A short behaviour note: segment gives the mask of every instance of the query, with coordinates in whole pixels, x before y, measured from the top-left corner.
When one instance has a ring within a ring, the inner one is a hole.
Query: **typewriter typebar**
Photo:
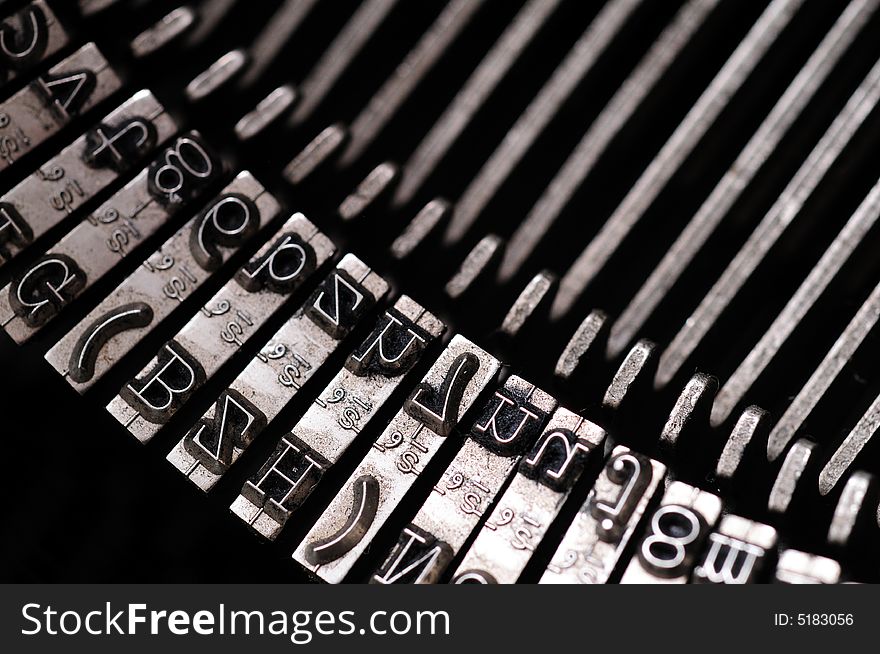
[[[249,172],[242,172],[201,212],[190,220],[153,253],[149,255],[133,273],[49,350],[45,358],[73,387],[82,392],[100,378],[153,329],[174,311],[190,305],[191,296],[225,265],[231,255],[257,238],[259,233],[279,215],[280,205]],[[160,214],[174,209],[178,204],[166,206],[157,205],[154,210]],[[108,247],[116,242],[107,240]]]
[[[83,292],[111,271],[113,267],[153,234],[186,202],[193,201],[222,171],[221,163],[204,144],[196,132],[188,132],[175,140],[168,148],[161,150],[157,158],[122,189],[75,227],[58,243],[23,271],[15,275],[8,288],[0,292],[0,323],[16,342],[23,342],[37,332]],[[162,178],[169,172],[164,168],[171,165],[179,172],[181,183],[175,182],[175,191],[171,194],[162,186],[169,183]],[[176,160],[178,165],[167,163]]]
[[[680,482],[671,482],[667,488],[658,506],[647,518],[647,528],[643,537],[636,545],[637,554],[629,563],[621,579],[621,583],[687,583],[697,555],[702,549],[708,534],[721,514],[721,500],[716,496]]]
[[[56,133],[76,116],[85,113],[115,93],[122,85],[121,80],[95,45],[90,42],[39,77],[29,86],[21,90],[0,105],[0,170],[10,167],[26,154],[40,145]]]
[[[666,476],[666,467],[658,462],[620,445],[615,447],[589,495],[572,522],[541,579],[541,583],[607,583],[625,562],[621,557],[643,521],[655,497],[661,492]]]
[[[776,530],[768,525],[758,523],[733,515],[727,515],[722,518],[717,529],[709,534],[706,548],[693,572],[694,583],[734,584],[753,583],[772,567],[777,539]]]
[[[2,581],[151,581],[502,584],[838,584],[880,582],[880,337],[880,38],[880,1],[577,0],[275,0],[2,0],[0,8],[0,354],[8,372],[0,382],[10,482],[25,500],[10,504],[1,560],[13,562]],[[77,547],[54,548],[76,531]]]
[[[440,580],[454,556],[460,551],[527,449],[534,443],[544,424],[556,406],[556,399],[523,379],[515,375],[508,378],[482,408],[468,433],[468,437],[410,524],[406,527],[386,560],[370,580],[377,583],[433,583]],[[552,461],[539,455],[534,467],[552,466]]]
[[[395,511],[431,460],[447,442],[451,448],[457,445],[455,432],[462,417],[499,373],[500,362],[464,338],[456,335],[406,401],[403,408],[376,439],[371,449],[303,541],[293,558],[310,568],[325,581],[340,583],[376,533]],[[428,562],[432,557],[432,545],[428,545]],[[360,512],[361,504],[367,508]]]
[[[208,491],[259,434],[298,393],[308,381],[342,345],[348,333],[389,290],[386,283],[353,255],[346,255],[324,281],[319,291],[302,305],[290,319],[266,342],[257,355],[217,399],[212,410],[191,428],[169,456],[169,460],[202,490]],[[325,325],[334,325],[329,331]]]
[[[302,214],[294,214],[236,275],[197,312],[172,340],[166,343],[142,372],[126,385],[108,406],[108,411],[133,435],[142,442],[149,441],[199,387],[223,366],[248,339],[252,337],[274,312],[281,310],[293,292],[331,257],[335,249],[328,239]]]
[[[385,384],[361,388],[349,378],[354,377],[344,369],[319,395],[291,431],[283,436],[268,459],[244,485],[239,496],[232,504],[231,511],[266,539],[274,540],[292,514],[310,494],[328,468],[333,465],[388,396],[394,387],[393,378]],[[335,340],[343,340],[365,315],[371,315],[373,307],[383,300],[389,290],[387,282],[353,255],[347,255],[314,293],[303,308],[302,320]],[[276,334],[274,341],[281,342],[292,332],[302,328],[298,322],[287,325],[286,333]]]
[[[587,471],[589,459],[601,458],[605,437],[604,430],[567,409],[561,407],[556,409],[537,441],[521,460],[516,474],[500,498],[458,567],[453,579],[454,583],[515,583],[540,542],[564,505],[573,487]]]
[[[271,539],[318,482],[326,470],[339,458],[408,375],[431,342],[441,336],[444,326],[438,319],[408,297],[403,296],[380,320],[366,340],[347,358],[345,365],[276,448],[271,457],[245,485],[231,509],[261,534]],[[374,499],[375,483],[362,498],[365,513],[356,512],[357,529],[366,520]],[[267,518],[254,517],[254,505],[261,507]],[[288,478],[279,485],[275,478],[279,476]],[[338,537],[344,542],[346,533]]]
[[[840,582],[841,570],[839,564],[835,561],[828,558],[790,549],[781,552],[775,574],[776,583],[795,584],[834,584]]]
[[[77,214],[82,206],[115,181],[139,165],[159,145],[173,135],[178,126],[149,91],[139,91],[92,128],[39,167],[28,177],[0,198],[0,262],[5,264],[51,228]]]

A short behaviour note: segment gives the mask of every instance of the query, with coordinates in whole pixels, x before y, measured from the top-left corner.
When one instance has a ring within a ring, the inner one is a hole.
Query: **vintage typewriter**
[[[156,581],[552,583],[828,583],[877,581],[880,376],[874,366],[878,354],[880,211],[880,0],[738,2],[734,1],[390,0],[6,0],[0,4],[0,302],[5,498],[2,577],[9,581]]]

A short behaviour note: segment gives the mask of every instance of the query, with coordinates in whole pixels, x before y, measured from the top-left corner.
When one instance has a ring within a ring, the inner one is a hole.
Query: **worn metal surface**
[[[491,507],[502,486],[535,440],[556,405],[556,399],[516,375],[509,377],[482,409],[462,446],[404,532],[389,556],[370,580],[379,583],[435,583],[441,579],[453,557],[460,552],[471,534]],[[580,442],[569,443],[566,435],[561,434],[567,445],[563,450],[573,458],[582,458],[590,447]],[[545,460],[540,451],[524,461],[539,475],[546,466],[552,468],[553,460]],[[427,546],[438,551],[437,555],[420,562],[421,550]]]
[[[222,163],[209,149],[196,132],[188,132],[173,141],[170,146],[162,150],[151,164],[32,264],[15,275],[12,282],[0,292],[0,325],[18,343],[24,342],[35,334],[81,294],[107,274],[122,260],[159,229],[179,210],[199,197],[223,172]],[[175,165],[173,198],[163,188],[163,176],[169,173],[168,162],[182,156],[181,163]]]
[[[445,327],[438,319],[405,295],[380,320],[370,335],[349,357],[344,367],[316,399],[288,435],[284,436],[272,456],[245,485],[240,496],[232,505],[232,510],[263,536],[272,539],[315,486],[323,475],[369,425],[370,421],[397,388],[406,381],[413,368],[431,343],[442,335]],[[311,547],[310,560],[332,559],[354,537],[347,529],[327,541]],[[353,507],[355,529],[360,529],[375,497],[376,484],[368,484],[357,507]],[[302,457],[320,468],[313,476],[309,474],[310,465],[302,470]],[[288,477],[280,491],[272,479],[279,474]],[[294,448],[303,452],[292,455]]]
[[[177,130],[175,122],[149,91],[140,91],[109,114],[95,126],[42,165],[32,174],[0,198],[0,211],[3,221],[0,226],[0,262],[6,263],[52,227],[67,219],[94,196],[138,165]]]
[[[208,280],[210,274],[219,271],[232,254],[251,240],[279,214],[280,205],[249,172],[241,172],[201,213],[190,220],[154,252],[124,281],[47,352],[46,359],[73,387],[82,392],[98,380],[153,329],[182,305],[188,305],[190,296]],[[140,316],[142,320],[132,320],[127,316]]]
[[[238,349],[277,311],[282,309],[290,295],[321,267],[336,250],[331,242],[302,214],[295,214],[281,228],[232,279],[206,303],[142,371],[131,380],[107,406],[111,415],[142,443],[150,440],[199,387],[233,356]]]
[[[721,498],[678,481],[673,481],[668,486],[658,506],[648,518],[645,534],[636,545],[636,553],[630,561],[621,579],[621,583],[687,583],[709,532],[720,517],[722,506]]]
[[[315,297],[306,303],[272,336],[227,389],[221,393],[211,409],[190,429],[168,456],[169,461],[202,490],[207,491],[214,485],[262,430],[321,368],[332,353],[341,346],[347,331],[328,332],[318,321],[313,320],[314,307],[332,306],[336,303]],[[338,314],[333,313],[340,322],[347,319],[341,311],[350,312],[356,320],[363,315],[363,305],[380,300],[389,291],[386,283],[353,255],[345,255],[328,279],[337,295]],[[354,294],[346,299],[342,294]]]
[[[662,491],[666,474],[666,466],[622,446],[616,446],[583,505],[575,516],[541,579],[541,583],[559,584],[563,583],[600,584],[608,582],[616,572],[627,565],[623,555],[645,517],[656,496]]]
[[[558,408],[551,417],[538,441],[522,459],[515,476],[496,503],[454,574],[452,583],[515,583],[583,473],[593,459],[601,458],[605,437],[604,430],[565,408]]]
[[[375,441],[371,449],[343,486],[342,492],[337,495],[303,540],[293,557],[323,580],[334,583],[341,582],[370,543],[372,538],[395,510],[401,509],[406,494],[441,447],[456,448],[459,440],[454,433],[461,418],[498,374],[500,364],[496,359],[461,336],[455,336],[399,412]],[[348,533],[351,523],[357,525],[343,546],[317,557],[313,549],[338,535]],[[354,501],[361,496],[369,499],[369,518],[352,523],[351,518],[360,504]]]
[[[94,44],[90,42],[53,67],[0,105],[0,171],[10,167],[26,154],[49,139],[74,118],[87,112],[120,89],[122,85],[120,78]]]

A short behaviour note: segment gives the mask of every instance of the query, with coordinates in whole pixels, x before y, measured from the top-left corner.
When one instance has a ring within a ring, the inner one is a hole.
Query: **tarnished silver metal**
[[[633,297],[612,328],[608,346],[610,357],[619,354],[638,333],[656,308],[666,296],[700,251],[721,222],[745,191],[835,68],[837,63],[855,39],[877,5],[876,0],[856,0],[847,7],[743,148],[734,162],[663,257],[648,279]]]
[[[130,182],[67,234],[64,238],[22,271],[17,271],[12,280],[0,293],[0,326],[19,344],[36,334],[88,288],[97,282],[173,216],[186,203],[197,200],[206,187],[222,174],[222,163],[205,144],[197,132],[187,132],[158,154],[157,158]],[[162,189],[164,176],[171,175],[168,166],[174,166],[174,201]]]
[[[723,517],[717,529],[709,534],[699,562],[693,570],[693,583],[732,584],[743,584],[760,582],[765,571],[772,562],[777,541],[777,531],[772,527],[734,515],[728,515]]]
[[[291,432],[282,438],[271,457],[245,485],[231,510],[265,538],[274,539],[292,514],[305,500],[327,471],[362,432],[395,390],[405,381],[427,346],[442,335],[445,325],[413,300],[404,295],[379,321],[370,335],[354,351],[343,368],[313,403]],[[357,489],[363,491],[351,509],[355,531],[367,520],[378,490],[377,481],[367,481]],[[314,546],[308,551],[312,560],[332,559],[353,536],[350,528]]]
[[[241,49],[228,52],[220,57],[205,70],[190,81],[185,88],[185,96],[191,102],[202,100],[215,92],[241,72],[247,63],[247,53]]]
[[[775,513],[784,513],[788,510],[802,476],[810,461],[817,444],[808,439],[802,438],[795,442],[788,451],[778,472],[768,498],[768,510]]]
[[[285,46],[290,43],[319,0],[284,0],[269,19],[265,22],[260,32],[253,40],[248,49],[249,58],[251,63],[239,82],[239,88],[250,87],[260,80],[266,70],[272,63],[277,61]]]
[[[878,284],[856,313],[771,431],[768,439],[767,456],[772,462],[780,455],[801,427],[808,416],[825,394],[834,381],[838,377],[880,318],[880,284]],[[870,431],[874,431],[870,420],[863,426]]]
[[[566,380],[572,377],[589,351],[595,349],[595,343],[605,327],[607,319],[607,313],[597,309],[590,312],[574,333],[557,361],[554,372],[557,377]]]
[[[649,517],[645,533],[636,545],[636,551],[621,579],[621,583],[687,583],[690,578],[691,570],[704,547],[706,538],[720,516],[722,508],[720,497],[678,481],[673,481],[668,486],[659,505]]]
[[[558,515],[570,493],[591,461],[602,456],[606,433],[600,427],[565,408],[557,408],[531,451],[522,458],[517,473],[496,504],[454,574],[453,583],[496,583],[503,584],[516,582],[535,550]]]
[[[78,3],[81,13],[86,16],[90,16],[110,8],[120,0],[78,0]]]
[[[573,520],[539,583],[560,584],[605,584],[623,562],[622,556],[646,512],[663,486],[666,470],[665,465],[618,444],[614,450],[586,500]]]
[[[438,61],[443,58],[457,38],[465,29],[484,4],[484,0],[449,0],[435,19],[351,124],[351,137],[340,159],[341,166],[349,166],[357,160],[377,137]]]
[[[543,448],[523,460],[523,455],[534,442],[557,403],[554,398],[520,377],[513,374],[484,406],[469,432],[468,437],[386,559],[371,578],[372,583],[437,583],[492,505],[497,495],[520,461],[524,461],[523,469],[533,478],[551,482],[559,454],[565,457],[564,463],[575,469],[582,464],[595,444],[587,438],[582,439],[569,432],[557,431],[558,436],[544,441]]]
[[[500,332],[511,338],[515,337],[522,329],[531,316],[536,312],[541,304],[548,301],[556,284],[556,276],[551,272],[545,270],[533,277],[511,306],[501,323]]]
[[[772,360],[802,319],[817,301],[857,247],[861,243],[880,217],[880,181],[871,190],[829,246],[803,282],[761,338],[725,383],[715,401],[711,416],[713,427],[721,424]]]
[[[612,256],[716,121],[731,99],[744,84],[797,12],[804,0],[773,0],[767,7],[683,119],[655,157],[596,235],[563,276],[552,310],[553,318],[564,316]]]
[[[468,232],[489,202],[519,164],[556,114],[586,76],[615,37],[623,28],[643,0],[614,0],[605,4],[568,52],[563,60],[507,133],[505,137],[469,184],[458,200],[456,211],[447,228],[444,239],[447,244],[456,243]]]
[[[45,0],[34,0],[13,15],[3,19],[0,40],[0,86],[36,67],[68,44],[70,36],[50,8]]]
[[[213,405],[185,435],[168,456],[168,460],[203,491],[210,490],[247,447],[293,398],[307,381],[324,365],[330,355],[340,347],[344,338],[369,308],[382,299],[388,291],[387,283],[354,255],[347,254],[329,275],[319,291],[298,310],[267,342],[257,355],[219,396]],[[328,330],[320,319],[316,320],[316,309],[328,308],[339,324]]]
[[[848,546],[860,520],[873,521],[877,509],[876,490],[876,479],[874,475],[863,471],[857,471],[850,476],[843,488],[832,518],[827,535],[827,540],[829,544],[840,547]]]
[[[754,441],[755,435],[763,431],[765,435],[769,418],[769,414],[758,406],[750,406],[743,411],[733,428],[729,437],[716,464],[715,475],[718,479],[731,480],[738,471],[747,447]]]
[[[559,4],[559,0],[530,0],[521,9],[479,64],[420,143],[404,166],[400,186],[395,192],[393,202],[398,207],[408,203],[458,139],[522,54],[548,21]]]
[[[851,2],[795,77],[715,188],[682,232],[612,327],[608,347],[610,356],[616,356],[639,331],[688,266],[776,149],[780,142],[822,86],[876,7],[875,0]]]
[[[383,162],[374,168],[358,185],[355,190],[342,201],[338,208],[338,214],[344,220],[352,220],[363,214],[380,196],[384,194],[397,178],[398,172],[398,166],[392,162]]]
[[[0,171],[9,168],[23,156],[53,136],[74,117],[86,112],[107,98],[121,87],[122,83],[116,73],[93,43],[88,43],[29,84],[0,105]]]
[[[880,61],[878,61],[850,97],[845,105],[761,221],[693,312],[686,320],[661,357],[656,382],[660,388],[670,381],[694,351],[773,246],[799,214],[804,205],[880,101]]]
[[[297,90],[289,85],[282,85],[271,92],[257,104],[255,108],[238,120],[234,129],[237,138],[241,141],[246,141],[256,136],[291,108],[298,98]]]
[[[499,270],[499,280],[506,281],[513,277],[570,202],[613,141],[689,42],[690,37],[699,30],[719,0],[690,0],[683,5],[674,19],[664,30],[595,119],[511,237]]]
[[[482,409],[462,446],[416,515],[403,532],[388,557],[371,578],[372,583],[437,583],[452,560],[459,552],[490,507],[502,486],[515,469],[523,454],[535,441],[549,415],[556,406],[556,399],[514,374],[510,377]],[[560,434],[567,457],[566,462],[575,467],[585,458],[591,448],[572,434]],[[529,469],[533,477],[547,478],[545,474],[556,462],[545,457],[560,454],[553,443],[545,443],[545,449],[534,456]]]
[[[324,580],[333,583],[341,582],[376,534],[399,505],[425,467],[446,442],[450,448],[456,446],[456,439],[446,439],[457,427],[461,418],[498,373],[501,364],[496,359],[458,334],[451,341],[402,408],[374,443],[371,449],[303,540],[292,557]],[[339,537],[338,547],[323,548],[317,554],[314,549],[329,542]],[[365,508],[363,514],[358,510],[362,503]]]
[[[446,284],[445,291],[450,298],[456,299],[463,295],[472,285],[479,276],[490,267],[492,263],[499,259],[504,240],[492,233],[483,237],[466,256],[458,270]]]
[[[632,385],[645,379],[646,375],[650,374],[654,364],[656,344],[647,339],[640,339],[631,349],[620,365],[605,392],[602,404],[603,407],[614,410],[618,409],[625,399],[629,390]]]
[[[198,20],[191,31],[184,40],[183,46],[190,51],[203,45],[205,41],[215,34],[239,0],[211,0],[200,2],[198,6]]]
[[[347,138],[347,129],[343,124],[337,123],[326,128],[320,133],[291,160],[283,170],[283,177],[291,184],[295,185],[300,183],[312,174],[329,159],[336,154]]]
[[[697,429],[701,426],[708,427],[708,416],[713,399],[718,387],[718,381],[715,377],[701,373],[695,373],[687,383],[678,398],[661,432],[661,442],[668,445],[674,446],[678,444],[683,432],[689,425],[697,423]]]
[[[250,241],[280,213],[280,205],[249,172],[242,172],[201,212],[190,220],[152,254],[136,270],[60,340],[46,355],[46,359],[78,391],[83,392],[99,379],[139,342],[177,308],[188,303],[193,292],[204,284],[214,272],[220,269],[233,253]]]
[[[853,464],[858,455],[874,435],[880,425],[880,395],[872,403],[823,467],[819,475],[818,484],[820,493],[825,496],[832,490]]]
[[[125,385],[107,407],[112,416],[141,442],[149,441],[201,385],[225,364],[246,341],[268,320],[285,305],[290,295],[315,273],[335,252],[335,246],[300,212],[287,220],[276,235],[218,291],[130,382]]]
[[[433,232],[438,225],[444,221],[451,212],[451,204],[446,200],[439,197],[427,203],[404,229],[392,244],[390,249],[392,256],[396,259],[403,259],[410,255],[427,236]]]
[[[836,584],[840,582],[841,574],[840,564],[832,559],[791,549],[781,551],[774,580],[778,583],[793,584]]]
[[[49,229],[67,218],[100,191],[138,165],[159,145],[169,138],[177,129],[175,122],[149,91],[140,91],[107,116],[98,124],[65,148],[0,198],[0,265],[7,262]]]
[[[302,101],[289,119],[290,126],[295,126],[305,122],[333,88],[361,50],[375,35],[379,28],[400,0],[365,0],[357,8],[322,55],[300,86]]]
[[[139,34],[132,41],[130,47],[132,54],[135,58],[144,58],[157,52],[181,36],[192,26],[196,19],[196,12],[190,6],[181,6],[172,10],[160,19],[156,23]]]

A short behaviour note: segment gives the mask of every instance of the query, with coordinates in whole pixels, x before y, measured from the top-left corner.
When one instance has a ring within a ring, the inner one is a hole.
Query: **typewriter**
[[[878,581],[879,374],[880,248],[880,0],[807,1],[341,0],[6,0],[0,4],[0,297],[5,499],[2,577],[7,581],[494,583],[833,583]]]

